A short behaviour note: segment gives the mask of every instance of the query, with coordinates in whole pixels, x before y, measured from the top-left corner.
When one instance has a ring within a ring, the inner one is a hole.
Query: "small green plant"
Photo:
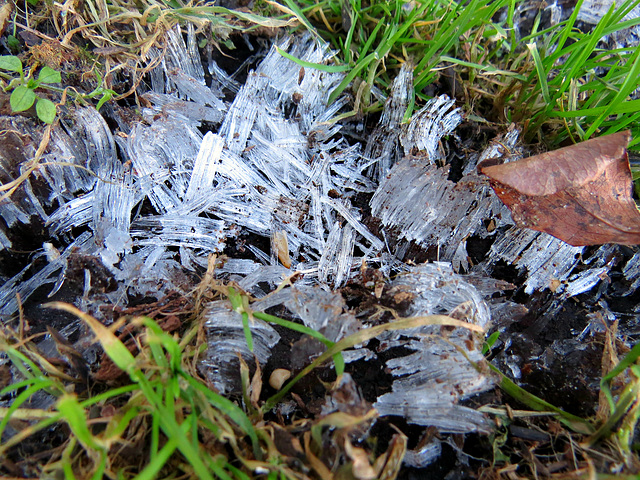
[[[500,335],[500,331],[496,330],[498,331],[493,332],[485,341],[482,347],[482,351],[481,353],[485,356],[489,354],[497,341]]]
[[[27,110],[35,103],[36,107],[36,112],[39,119],[48,124],[53,123],[56,115],[56,107],[52,101],[38,96],[35,91],[39,88],[46,88],[51,85],[61,82],[61,73],[47,66],[41,68],[37,77],[35,77],[33,68],[26,76],[21,61],[17,56],[0,56],[0,69],[10,72],[19,74],[19,78],[8,74],[0,72],[0,76],[9,82],[4,88],[5,91],[12,91],[10,98],[10,104],[13,112],[19,112]]]
[[[115,94],[114,90],[104,87],[104,82],[102,77],[97,70],[94,69],[94,74],[96,77],[98,85],[93,91],[87,94],[83,95],[78,95],[78,97],[85,100],[89,98],[94,98],[100,96],[100,98],[95,109],[99,111],[102,106],[113,98]]]

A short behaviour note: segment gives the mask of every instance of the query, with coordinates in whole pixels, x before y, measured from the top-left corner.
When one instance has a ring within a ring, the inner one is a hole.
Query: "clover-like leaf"
[[[44,66],[40,71],[38,78],[38,83],[48,83],[46,84],[61,83],[61,73],[47,66]]]
[[[22,75],[23,69],[22,62],[18,57],[5,55],[6,56],[0,56],[0,69],[6,70],[14,72],[21,73]]]
[[[33,90],[21,85],[15,88],[12,93],[10,97],[10,104],[13,112],[19,112],[24,111],[30,108],[36,100],[36,96]]]
[[[36,110],[38,118],[44,122],[50,125],[54,121],[56,114],[56,108],[53,102],[47,99],[41,98],[36,102]]]

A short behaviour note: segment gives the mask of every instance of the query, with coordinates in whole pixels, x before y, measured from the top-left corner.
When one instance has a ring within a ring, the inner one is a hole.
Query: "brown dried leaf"
[[[607,243],[640,244],[640,214],[632,197],[632,179],[626,149],[632,133],[624,131],[521,160],[500,165],[479,164],[479,170],[490,178],[492,188],[503,202],[508,206],[517,225],[548,233],[574,246],[595,245]]]
[[[393,435],[386,453],[377,458],[374,467],[378,473],[377,480],[395,480],[400,472],[407,448],[407,437],[400,432]]]
[[[14,2],[4,0],[0,0],[0,35],[2,35],[11,19],[14,9]]]

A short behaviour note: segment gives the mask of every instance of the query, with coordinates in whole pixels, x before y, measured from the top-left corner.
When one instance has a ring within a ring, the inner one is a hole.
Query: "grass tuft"
[[[540,31],[541,11],[536,19],[531,32],[522,38],[516,38],[515,10],[518,0],[473,0],[466,2],[404,2],[389,0],[367,4],[359,0],[333,1],[301,0],[295,15],[307,17],[301,22],[309,28],[309,24],[339,52],[337,63],[350,69],[344,80],[331,95],[332,102],[352,85],[353,94],[364,86],[361,113],[379,110],[395,75],[402,63],[409,61],[416,65],[414,72],[416,109],[429,99],[434,92],[448,93],[464,105],[469,116],[503,124],[514,122],[522,126],[526,142],[544,140],[551,148],[569,140],[578,141],[631,128],[637,141],[632,142],[631,149],[640,142],[640,103],[635,94],[640,86],[640,49],[631,47],[611,49],[604,42],[623,30],[640,24],[640,18],[624,20],[625,14],[639,4],[640,0],[626,0],[619,7],[613,6],[591,31],[580,30],[576,26],[581,0],[577,3],[570,18],[556,25]],[[293,0],[287,0],[287,5],[292,8]],[[379,92],[374,100],[372,92]]]

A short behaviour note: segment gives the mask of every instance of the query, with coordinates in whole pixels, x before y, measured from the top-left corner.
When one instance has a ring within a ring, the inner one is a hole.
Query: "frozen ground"
[[[640,253],[634,248],[605,245],[599,248],[573,247],[544,233],[517,228],[484,177],[476,172],[477,162],[494,157],[521,158],[523,154],[515,127],[499,133],[488,145],[478,145],[468,136],[469,125],[454,101],[443,95],[434,98],[406,124],[401,124],[412,86],[412,69],[408,63],[399,73],[376,125],[360,120],[333,120],[349,108],[346,96],[327,107],[328,94],[342,81],[342,75],[301,67],[270,48],[242,84],[212,61],[202,66],[191,28],[184,36],[176,30],[168,33],[169,49],[149,52],[159,63],[139,92],[143,106],[138,117],[125,116],[119,107],[105,107],[102,115],[92,108],[68,108],[51,134],[50,144],[38,167],[0,206],[4,285],[0,289],[0,316],[7,324],[17,317],[19,308],[59,294],[107,324],[113,321],[117,309],[175,294],[190,296],[211,260],[216,280],[234,283],[256,299],[253,309],[283,312],[335,341],[391,318],[389,310],[401,316],[448,315],[480,328],[502,330],[496,362],[516,379],[524,382],[522,366],[579,351],[606,326],[617,320],[626,343],[638,333],[639,307],[629,307],[640,283]],[[463,401],[494,388],[496,377],[473,368],[467,359],[482,363],[483,335],[462,327],[426,326],[400,332],[390,332],[345,354],[347,362],[381,362],[391,378],[387,391],[368,399],[383,417],[404,417],[407,423],[436,428],[442,434],[492,431],[491,418]],[[203,314],[209,345],[201,368],[219,391],[232,395],[238,388],[238,351],[251,363],[240,317],[224,299],[208,304]],[[5,143],[0,150],[0,173],[5,183],[17,178],[42,139],[42,128],[28,117],[0,117]],[[281,332],[258,319],[252,325],[255,357],[263,364],[299,368],[320,352],[317,345],[295,344],[289,358],[269,359],[281,340]],[[589,299],[568,332],[528,353],[509,349],[533,340],[527,336],[556,321],[586,293]],[[279,42],[282,49],[307,62],[330,64],[333,53],[306,37]],[[435,437],[406,456],[407,466],[422,467],[437,459],[447,435]],[[64,337],[72,338],[89,363],[96,353],[88,347],[79,322],[57,326]],[[13,252],[26,249],[25,237],[39,240],[29,261]],[[328,396],[323,413],[347,408]],[[359,307],[346,300],[357,284]],[[50,338],[40,345],[55,355]],[[279,412],[296,408],[284,401]]]

